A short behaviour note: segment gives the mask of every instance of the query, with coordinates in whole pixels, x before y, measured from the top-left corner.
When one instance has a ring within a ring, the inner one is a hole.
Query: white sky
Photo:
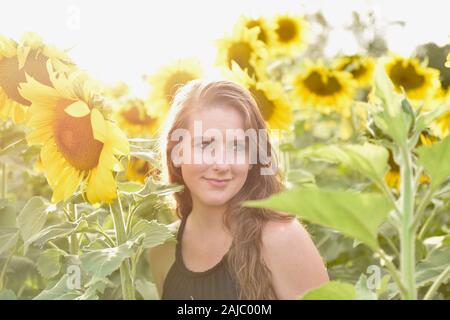
[[[23,32],[30,31],[39,33],[47,43],[53,44],[63,49],[71,48],[70,55],[79,66],[87,71],[95,78],[110,84],[122,80],[129,84],[133,94],[144,97],[150,87],[142,80],[142,74],[150,74],[172,59],[190,57],[198,58],[207,69],[215,60],[215,52],[214,40],[222,36],[231,29],[240,14],[271,16],[276,13],[313,13],[320,9],[333,28],[327,52],[332,53],[341,50],[352,51],[355,47],[353,37],[343,30],[344,26],[350,23],[353,10],[363,13],[374,10],[381,21],[402,20],[406,22],[406,28],[393,27],[388,30],[387,37],[389,49],[408,56],[418,44],[433,41],[440,45],[449,44],[450,24],[450,2],[442,0],[413,1],[397,0],[311,0],[307,1],[275,0],[224,0],[220,1],[180,0],[147,1],[141,0],[122,0],[118,1],[106,0],[38,0],[10,0],[8,4],[2,3],[0,22],[0,33],[18,40]]]

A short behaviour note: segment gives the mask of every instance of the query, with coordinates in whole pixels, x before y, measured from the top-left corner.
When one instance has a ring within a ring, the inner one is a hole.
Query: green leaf
[[[11,249],[17,242],[19,235],[18,228],[6,227],[0,227],[0,255],[1,255]]]
[[[377,300],[377,294],[369,288],[367,281],[368,280],[366,275],[362,273],[358,281],[355,286],[356,294],[356,299],[359,300]]]
[[[32,300],[72,300],[78,297],[81,294],[77,291],[69,288],[68,283],[67,285],[68,275],[64,274],[61,279],[52,286],[51,284],[39,294]]]
[[[17,297],[13,290],[6,289],[8,290],[4,290],[0,291],[0,301],[5,300],[17,300]]]
[[[140,151],[133,151],[133,149],[130,153],[130,156],[135,157],[148,162],[154,167],[159,168],[160,166],[160,164],[157,158],[157,154],[154,152],[150,150],[147,150],[143,149]]]
[[[373,249],[378,248],[377,235],[378,228],[382,222],[386,219],[388,213],[392,208],[390,203],[385,197],[378,194],[362,193],[338,191],[327,191],[309,188],[296,188],[272,196],[268,199],[247,201],[243,203],[244,206],[268,208],[295,214],[304,219],[310,222],[333,228],[349,236],[361,241]]]
[[[39,257],[37,261],[37,267],[39,272],[43,277],[48,278],[52,278],[56,276],[60,272],[61,268],[61,256],[65,256],[65,252],[61,250],[51,248],[53,249],[48,249],[43,252]]]
[[[156,285],[151,282],[144,279],[137,279],[135,283],[136,289],[145,301],[146,300],[157,300],[159,299],[156,287]]]
[[[106,287],[112,283],[107,279],[105,278],[101,279],[98,279],[91,283],[88,287],[83,294],[76,298],[75,300],[97,300],[99,299],[98,292],[103,293]]]
[[[45,224],[47,218],[48,208],[48,202],[44,198],[40,197],[33,197],[26,203],[24,207],[19,214],[17,220],[21,235],[24,242],[25,242],[39,232]]]
[[[120,191],[128,193],[133,193],[141,191],[144,187],[144,185],[137,182],[128,181],[124,182],[118,182],[117,186]]]
[[[372,104],[369,108],[373,116],[376,126],[379,128],[392,138],[398,145],[403,146],[406,144],[409,131],[412,121],[411,115],[403,110],[402,105],[402,99],[400,95],[396,94],[394,86],[387,74],[385,68],[385,59],[380,59],[377,63],[375,70],[374,83],[375,95],[381,102],[381,111],[377,106]]]
[[[418,159],[419,163],[423,166],[426,173],[430,176],[431,180],[431,188],[437,187],[448,177],[450,176],[450,136],[448,136],[440,142],[429,145],[423,145],[417,149]]]
[[[332,281],[325,284],[318,288],[307,291],[301,298],[301,300],[356,300],[356,290],[351,284],[338,282],[339,281]]]
[[[377,63],[375,68],[374,79],[374,92],[377,97],[381,100],[389,114],[394,115],[400,111],[394,108],[395,100],[395,88],[392,82],[386,72],[385,67],[385,61],[381,58]]]
[[[171,231],[163,224],[158,223],[156,220],[149,221],[145,220],[140,220],[133,226],[132,231],[132,239],[137,240],[140,235],[144,237],[142,244],[142,246],[144,249],[153,247],[163,243],[167,240],[173,238]]]
[[[14,207],[9,205],[6,205],[0,208],[0,227],[17,227],[16,216],[16,211]]]
[[[81,219],[75,222],[65,222],[47,227],[42,230],[26,241],[25,246],[28,246],[33,243],[38,246],[41,246],[47,242],[53,240],[61,238],[70,236],[72,233],[80,230],[87,227],[87,222]]]
[[[418,288],[429,284],[435,280],[450,264],[450,246],[445,246],[432,250],[427,257],[423,260],[419,261],[416,267],[416,281]]]
[[[388,161],[389,153],[384,147],[368,143],[364,143],[363,145],[358,145],[326,146],[312,149],[308,148],[301,152],[302,157],[314,157],[329,161],[342,163],[349,168],[355,170],[368,177],[378,184],[383,183],[385,173],[389,170]]]
[[[418,115],[416,122],[416,131],[420,133],[421,132],[427,127],[436,119],[448,111],[450,111],[450,104],[448,103],[444,103],[437,106],[433,106],[431,111],[427,112],[423,112]]]
[[[130,257],[133,253],[133,249],[132,249],[134,242],[128,241],[118,247],[102,249],[83,254],[80,258],[82,267],[88,274],[92,275],[92,279],[90,283],[96,280],[106,277],[119,268],[123,260]]]

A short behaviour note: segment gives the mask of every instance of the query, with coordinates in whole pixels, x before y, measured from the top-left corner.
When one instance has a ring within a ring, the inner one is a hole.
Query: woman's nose
[[[222,145],[218,145],[214,150],[214,154],[212,158],[212,164],[216,169],[223,170],[228,169],[229,165],[231,164],[230,161],[229,156],[227,156],[227,154],[228,150]]]

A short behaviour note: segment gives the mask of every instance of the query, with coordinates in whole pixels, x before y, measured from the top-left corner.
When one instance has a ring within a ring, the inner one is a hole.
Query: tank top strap
[[[181,246],[182,238],[186,223],[187,218],[189,214],[183,216],[180,223],[180,226],[179,226],[176,238],[177,239],[176,248],[176,260],[179,260],[181,256]]]

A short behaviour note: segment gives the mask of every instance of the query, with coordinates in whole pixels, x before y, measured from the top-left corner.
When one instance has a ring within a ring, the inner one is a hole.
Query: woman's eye
[[[196,144],[196,148],[204,149],[211,143],[209,142],[203,142]]]

